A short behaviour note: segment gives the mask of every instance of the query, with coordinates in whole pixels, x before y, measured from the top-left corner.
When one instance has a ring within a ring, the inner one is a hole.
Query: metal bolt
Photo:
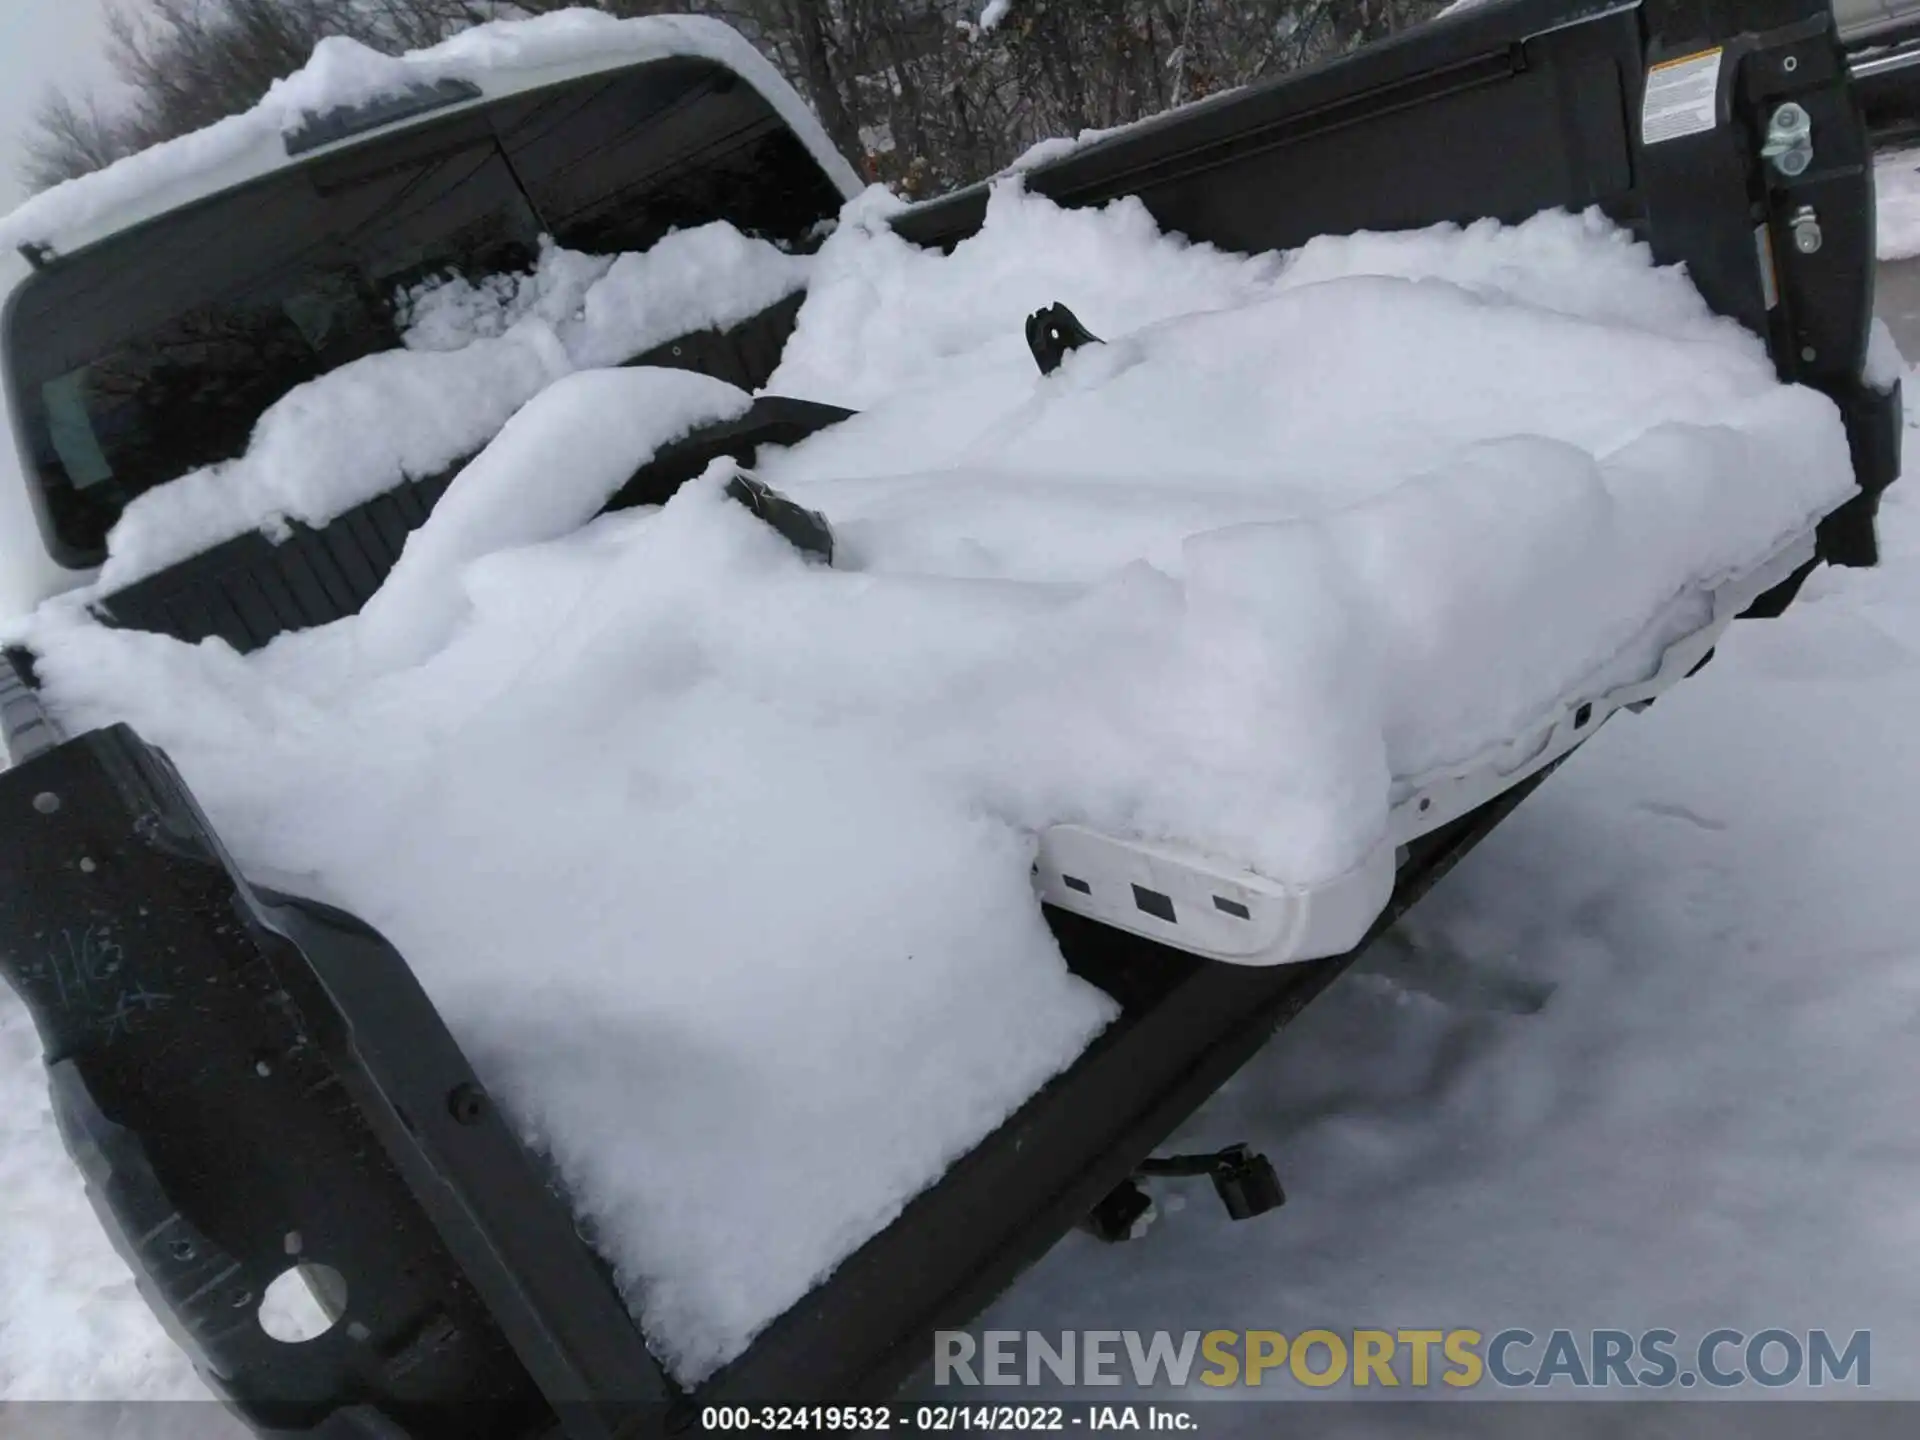
[[[1800,352],[1800,358],[1806,362],[1811,362],[1817,359],[1817,352],[1814,348],[1810,347],[1803,347]]]
[[[1770,120],[1769,139],[1776,137],[1787,140],[1811,138],[1811,121],[1808,113],[1799,103],[1790,101],[1782,104],[1774,112]]]
[[[50,815],[58,811],[61,807],[60,798],[52,792],[40,792],[33,797],[32,806],[39,814]]]
[[[1811,120],[1807,111],[1798,103],[1789,101],[1779,106],[1770,118],[1766,139],[1761,152],[1784,177],[1793,178],[1804,173],[1810,167],[1813,157]]]
[[[79,868],[82,873],[91,874],[97,870],[97,865],[90,857],[82,857],[79,862]]]
[[[1800,206],[1791,220],[1791,232],[1795,248],[1800,254],[1809,255],[1817,253],[1822,247],[1823,237],[1816,213],[1811,206]]]
[[[466,1126],[477,1124],[485,1114],[486,1104],[483,1092],[473,1083],[463,1083],[453,1088],[448,1097],[448,1110],[457,1123]]]

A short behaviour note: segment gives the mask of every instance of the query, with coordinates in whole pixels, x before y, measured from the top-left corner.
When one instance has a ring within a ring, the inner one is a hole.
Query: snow
[[[432,475],[479,450],[528,400],[574,370],[609,367],[691,331],[737,324],[804,286],[809,261],[718,222],[666,235],[645,253],[598,259],[548,245],[534,274],[474,281],[459,277],[413,292],[407,349],[373,354],[294,389],[261,416],[244,456],[196,471],[133,500],[112,532],[99,586],[108,593],[255,527],[272,532],[294,519],[315,526],[407,480]]]
[[[473,82],[491,96],[675,55],[709,58],[735,71],[776,110],[845,195],[860,185],[849,163],[836,151],[817,118],[768,60],[728,25],[704,16],[651,16],[622,20],[596,10],[568,9],[529,18],[474,26],[433,47],[392,58],[341,36],[322,40],[304,69],[274,83],[255,108],[43,192],[0,219],[0,251],[10,252],[25,244],[52,243],[56,250],[285,165],[283,136],[309,116],[358,105],[409,87],[453,79]]]
[[[702,426],[739,417],[753,403],[747,393],[702,373],[650,369],[589,371],[573,375],[534,398],[460,475],[436,508],[434,523],[413,537],[384,585],[364,609],[353,631],[364,659],[386,671],[421,661],[442,649],[468,611],[459,580],[466,568],[496,552],[561,539],[589,522],[635,471],[635,457],[648,455]],[[559,453],[567,457],[563,467],[552,462]]]
[[[1883,262],[1920,257],[1920,151],[1906,150],[1880,153],[1875,158],[1874,173],[1878,258]]]
[[[1245,1140],[1273,1157],[1290,1195],[1285,1210],[1249,1224],[1230,1223],[1202,1187],[1155,1186],[1159,1201],[1186,1196],[1139,1244],[1112,1250],[1070,1236],[977,1324],[982,1329],[1156,1329],[1467,1326],[1483,1331],[1665,1327],[1681,1333],[1681,1352],[1713,1327],[1873,1330],[1873,1398],[1920,1396],[1920,1290],[1912,1257],[1920,1160],[1912,1141],[1920,955],[1912,920],[1911,816],[1920,800],[1920,745],[1905,718],[1920,701],[1920,502],[1907,481],[1882,502],[1883,565],[1874,571],[1817,571],[1783,620],[1735,624],[1713,663],[1642,716],[1614,724],[1585,746],[1423,902],[1390,941],[1324,994],[1168,1144],[1189,1151]],[[1588,1405],[1556,1415],[1550,1433],[1578,1437],[1640,1432],[1611,1405]],[[1476,1434],[1485,1416],[1469,1409],[1454,1428],[1430,1414],[1434,1433]],[[1243,1409],[1228,1405],[1206,1429],[1234,1435]],[[1759,1424],[1734,1415],[1725,1433],[1761,1433]],[[1101,1401],[1140,1398],[1124,1383]],[[1273,1399],[1308,1394],[1282,1383]]]
[[[1084,129],[1074,136],[1049,137],[1036,142],[1014,159],[1006,168],[1003,174],[1019,174],[1063,158],[1086,146],[1131,128],[1130,126],[1092,127]]]
[[[1871,323],[1863,377],[1866,384],[1875,389],[1884,392],[1903,379],[1906,367],[1893,331],[1887,321],[1876,315]]]
[[[1213,91],[1205,96],[1167,108],[1143,119],[1115,126],[1086,128],[1071,136],[1056,136],[1037,141],[1015,158],[996,178],[1021,174],[1062,159],[1098,142],[1142,130],[1164,126],[1190,111],[1203,107],[1215,106],[1246,89],[1242,84]]]
[[[1688,284],[1597,218],[1548,214],[1526,224],[1314,241],[1291,259],[1230,256],[1160,235],[1137,203],[1072,213],[1001,185],[982,235],[944,258],[917,251],[879,225],[850,220],[824,252],[773,391],[877,408],[761,465],[763,478],[834,518],[845,548],[871,571],[1092,586],[1107,617],[1127,616],[1129,663],[1080,671],[1004,742],[1036,769],[1018,813],[1032,826],[1062,819],[1187,842],[1305,884],[1360,864],[1383,834],[1389,786],[1469,763],[1620,663],[1643,674],[1660,648],[1697,622],[1698,580],[1752,564],[1851,488],[1832,408],[1809,392],[1779,388],[1757,341],[1708,313]],[[1060,298],[1110,344],[1076,353],[1053,383],[1032,377],[1017,327],[977,305],[989,293],[1013,316]],[[971,746],[1000,732],[989,713],[964,731]]]
[[[167,1336],[138,1293],[132,1276],[92,1214],[77,1170],[65,1153],[51,1114],[38,1034],[12,992],[0,983],[0,1402],[61,1399],[195,1399],[206,1393],[186,1357]]]
[[[1072,213],[1000,185],[981,235],[942,258],[892,238],[883,194],[862,196],[815,260],[797,332],[770,389],[864,407],[863,416],[758,465],[759,474],[835,520],[845,568],[810,563],[723,495],[724,461],[661,508],[580,522],[657,446],[746,397],[678,371],[568,372],[575,353],[541,306],[623,273],[568,259],[544,282],[416,298],[417,347],[384,358],[383,390],[512,347],[514,376],[549,381],[462,473],[364,616],[280,640],[255,656],[98,627],[72,597],[48,604],[27,627],[49,699],[73,727],[124,718],[171,754],[242,866],[353,910],[392,938],[527,1138],[549,1154],[657,1349],[685,1383],[711,1372],[1085,1045],[1113,1006],[1064,970],[1028,879],[1036,829],[1061,820],[1202,846],[1288,881],[1333,877],[1381,844],[1393,784],[1473,759],[1537,715],[1639,665],[1700,616],[1702,586],[1762,559],[1851,490],[1844,438],[1828,401],[1777,383],[1762,347],[1596,215],[1315,242],[1293,256],[1235,257],[1159,234],[1136,202]],[[1039,378],[1019,336],[1026,312],[1061,299],[1106,340]],[[310,409],[340,434],[366,430],[359,387],[337,387]],[[10,1391],[72,1383],[62,1347]],[[254,471],[287,504],[281,463]]]
[[[473,612],[464,628],[423,664],[333,682],[327,647],[360,639],[361,626],[293,638],[250,665],[215,644],[192,649],[50,616],[44,629],[50,690],[77,719],[133,699],[144,732],[166,743],[245,862],[349,904],[400,946],[481,1072],[554,1159],[656,1340],[685,1378],[710,1370],[1083,1046],[1110,1013],[1109,1001],[1066,975],[1027,888],[1031,842],[926,773],[914,752],[857,714],[876,702],[836,683],[897,649],[937,642],[943,614],[969,608],[937,593],[863,596],[859,577],[824,577],[711,484],[687,489],[664,512],[597,526],[569,541],[498,553],[456,577]],[[423,530],[402,563],[456,549],[485,500],[468,484],[493,451],[450,489],[455,541],[429,547],[438,523]],[[575,393],[543,397],[555,425],[601,413],[581,382],[646,383],[654,372],[574,377]],[[828,627],[818,657],[795,645],[811,624]],[[756,1183],[736,1183],[749,1155]]]

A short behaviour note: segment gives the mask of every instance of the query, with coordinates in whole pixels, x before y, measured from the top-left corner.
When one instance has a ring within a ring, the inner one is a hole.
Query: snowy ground
[[[1920,150],[1910,149],[1885,153],[1876,158],[1875,175],[1878,245],[1878,257],[1882,262],[1897,261],[1920,256]]]

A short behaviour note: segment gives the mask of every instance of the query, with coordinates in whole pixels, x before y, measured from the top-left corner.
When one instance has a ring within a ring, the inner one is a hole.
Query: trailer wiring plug
[[[1140,1238],[1158,1215],[1157,1208],[1138,1182],[1150,1178],[1210,1178],[1230,1218],[1239,1222],[1283,1206],[1286,1198],[1274,1167],[1265,1155],[1253,1152],[1247,1144],[1237,1143],[1216,1152],[1154,1157],[1142,1161],[1134,1175],[1116,1187],[1081,1221],[1079,1227],[1107,1244]]]

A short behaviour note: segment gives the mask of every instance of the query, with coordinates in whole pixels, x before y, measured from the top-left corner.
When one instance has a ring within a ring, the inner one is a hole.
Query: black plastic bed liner
[[[95,615],[110,626],[167,634],[192,644],[216,635],[244,654],[261,647],[280,633],[323,625],[359,612],[391,572],[410,533],[422,525],[463,465],[464,459],[436,473],[406,482],[351,508],[320,527],[291,522],[280,539],[252,530],[147,578],[129,584],[94,604]],[[797,292],[735,326],[687,333],[630,359],[626,364],[699,370],[750,392],[762,388],[777,366],[805,295]],[[803,401],[760,402],[751,423],[730,428],[727,452],[745,463],[760,444],[790,444],[848,412],[822,407],[809,416]],[[621,503],[641,503],[642,484]]]
[[[556,1188],[514,1140],[398,954],[350,916],[254,888],[235,872],[167,760],[123,726],[64,740],[40,706],[25,655],[0,663],[0,712],[17,765],[0,783],[0,970],[29,1003],[44,1040],[59,1120],[106,1220],[154,1303],[246,1415],[265,1428],[354,1427],[378,1411],[415,1437],[652,1434],[691,1423],[700,1405],[726,1400],[848,1401],[888,1394],[929,1358],[931,1331],[964,1324],[1109,1192],[1279,1028],[1362,953],[1274,969],[1217,965],[1050,910],[1068,965],[1121,1002],[1122,1016],[1086,1052],[694,1394],[679,1395],[650,1356]],[[1871,302],[1873,224],[1869,154],[1824,0],[1519,1],[1480,9],[1306,74],[1233,94],[1081,150],[1026,177],[1031,188],[1073,205],[1137,194],[1164,226],[1236,249],[1266,250],[1325,233],[1597,204],[1689,272],[1711,305],[1765,335],[1781,375],[1822,388],[1843,408],[1864,495],[1822,531],[1825,559],[1871,562],[1873,502],[1898,471],[1899,395],[1861,383]],[[351,1295],[341,1325],[297,1348],[269,1342],[251,1315],[262,1286],[290,1266],[323,1258],[341,1270]],[[1639,128],[1646,67],[1717,45],[1725,55],[1715,124],[1648,147]],[[1411,846],[1372,941],[1530,792],[1538,776]],[[921,244],[952,245],[979,226],[985,198],[973,190],[905,212],[895,226]],[[1792,177],[1759,155],[1769,114],[1790,98],[1812,116],[1814,162]],[[1803,248],[1804,210],[1815,212],[1823,243]],[[149,622],[113,596],[121,623]]]

